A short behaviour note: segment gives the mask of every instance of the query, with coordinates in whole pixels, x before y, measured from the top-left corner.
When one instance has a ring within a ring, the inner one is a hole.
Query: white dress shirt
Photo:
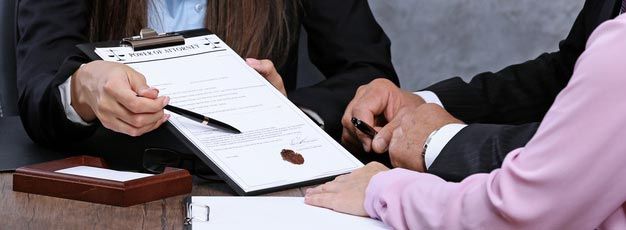
[[[152,4],[148,4],[148,27],[154,29],[160,33],[185,30],[195,29],[204,27],[204,21],[206,13],[206,0],[154,0]],[[66,116],[72,122],[84,125],[92,125],[84,120],[78,114],[72,106],[71,95],[71,83],[72,75],[65,82],[58,87]]]
[[[148,27],[153,29],[159,33],[196,29],[203,28],[206,15],[206,0],[155,0],[153,3],[148,5]],[[72,75],[65,82],[58,87],[61,95],[62,101],[67,118],[72,122],[84,125],[92,125],[83,120],[74,109],[71,104],[71,83]],[[299,108],[323,129],[325,122],[316,112],[306,108],[301,107]]]
[[[427,170],[432,164],[450,140],[464,128],[468,125],[462,124],[449,124],[442,127],[438,130],[433,133],[425,153],[424,159]],[[413,94],[420,96],[427,103],[433,103],[445,108],[441,101],[433,92],[429,91],[420,91]]]

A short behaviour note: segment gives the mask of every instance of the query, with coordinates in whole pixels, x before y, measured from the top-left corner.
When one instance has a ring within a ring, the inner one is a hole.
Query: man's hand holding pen
[[[423,154],[426,140],[430,134],[448,124],[455,123],[463,123],[451,115],[439,105],[424,102],[422,98],[411,93],[400,89],[392,83],[385,80],[377,80],[359,89],[355,97],[348,107],[342,121],[344,128],[342,139],[343,143],[349,145],[356,145],[353,143],[360,141],[367,152],[384,153],[388,152],[393,166],[419,171],[425,171]],[[367,124],[374,124],[375,135],[371,135]],[[384,122],[380,122],[380,117],[384,118]],[[346,124],[346,118],[351,122]]]
[[[425,103],[422,98],[411,93],[404,91],[399,88],[391,81],[384,79],[376,79],[369,84],[359,87],[354,98],[349,104],[342,118],[343,131],[342,136],[342,143],[347,147],[353,150],[361,148],[367,152],[372,151],[371,144],[372,138],[362,132],[358,132],[352,122],[353,117],[357,118],[365,123],[373,126],[378,131],[386,124],[393,119],[401,108],[416,108]]]
[[[375,152],[380,153],[389,152],[390,161],[394,167],[399,167],[422,172],[426,171],[424,160],[425,151],[424,147],[429,135],[447,124],[457,123],[462,124],[463,122],[455,118],[437,104],[428,103],[415,108],[405,108],[400,110],[395,118],[388,124],[383,127],[374,138],[372,142],[372,148]]]

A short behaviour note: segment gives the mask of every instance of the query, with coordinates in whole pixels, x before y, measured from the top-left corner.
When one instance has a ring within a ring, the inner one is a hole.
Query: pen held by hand
[[[215,119],[210,118],[208,117],[194,112],[170,105],[167,105],[163,108],[165,109],[194,121],[196,121],[205,125],[218,128],[229,131],[236,134],[240,134],[241,131],[230,125]]]
[[[376,136],[377,132],[375,129],[366,123],[354,117],[351,120],[352,124],[360,131],[366,134],[368,137],[373,138]]]
[[[230,125],[220,121],[200,114],[184,109],[175,106],[169,105],[165,105],[164,109],[172,112],[194,121],[201,123],[208,126],[217,128],[231,132],[237,134],[241,134],[241,131],[234,127]],[[141,97],[140,94],[136,96]]]

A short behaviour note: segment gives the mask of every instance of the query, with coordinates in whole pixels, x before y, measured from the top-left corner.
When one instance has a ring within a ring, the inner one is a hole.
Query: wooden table
[[[183,220],[182,201],[186,196],[178,196],[125,208],[43,196],[12,191],[12,173],[0,173],[0,229],[181,229]],[[224,183],[195,181],[191,195],[216,196],[228,196],[236,194]],[[288,196],[301,197],[308,186],[269,194],[266,196]]]

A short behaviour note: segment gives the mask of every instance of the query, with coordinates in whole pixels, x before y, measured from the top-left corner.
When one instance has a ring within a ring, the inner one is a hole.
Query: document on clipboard
[[[218,129],[211,128],[173,113],[169,121],[172,126],[203,161],[217,173],[240,195],[252,195],[329,180],[335,176],[347,173],[364,165],[329,136],[283,95],[253,69],[226,44],[217,36],[204,29],[163,35],[150,35],[156,39],[163,38],[164,45],[158,46],[159,41],[142,36],[123,40],[127,45],[118,46],[121,43],[108,43],[79,45],[80,49],[93,59],[98,59],[126,64],[145,76],[149,85],[158,88],[161,95],[169,96],[171,105],[211,117],[234,126],[240,130],[242,134],[235,134]]]

